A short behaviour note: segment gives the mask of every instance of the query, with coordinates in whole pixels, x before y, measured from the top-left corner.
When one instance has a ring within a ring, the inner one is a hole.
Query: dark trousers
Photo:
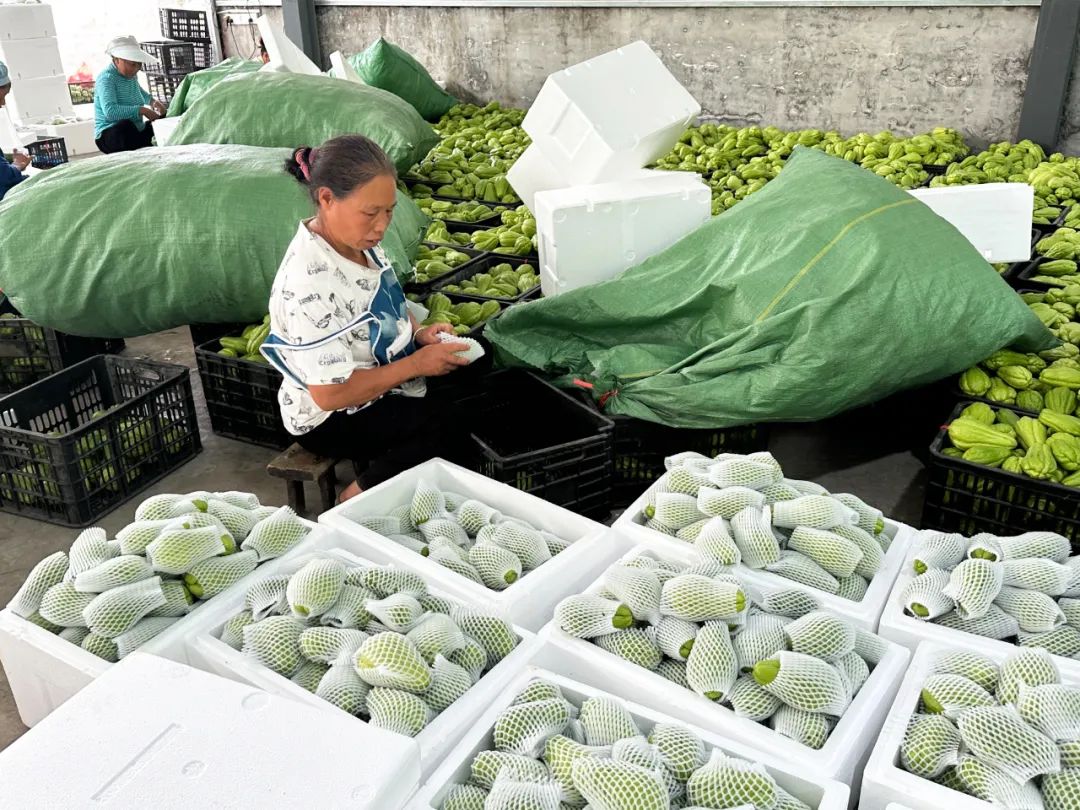
[[[148,121],[140,132],[132,120],[126,119],[103,131],[95,142],[98,148],[102,153],[109,154],[118,152],[131,151],[151,146],[154,135],[152,124]]]
[[[363,410],[350,415],[339,411],[313,430],[294,439],[309,452],[325,457],[350,459],[356,468],[358,486],[369,488],[435,456],[461,464],[468,459],[469,431],[459,420],[451,399],[442,397],[415,398],[389,394]]]

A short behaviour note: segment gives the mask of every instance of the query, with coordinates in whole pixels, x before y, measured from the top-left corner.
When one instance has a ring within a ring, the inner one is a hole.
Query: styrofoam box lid
[[[0,60],[7,65],[12,79],[16,81],[38,78],[64,75],[57,39],[53,37],[17,40],[0,37]]]
[[[167,146],[172,136],[181,123],[183,116],[162,117],[153,123],[155,136],[158,146]]]
[[[0,796],[7,807],[83,807],[100,804],[118,807],[310,808],[351,807],[384,810],[402,805],[420,779],[415,742],[155,656],[135,652],[0,754]]]
[[[0,613],[0,659],[6,671],[17,670],[20,675],[30,666],[37,666],[42,701],[52,701],[58,696],[70,691],[71,684],[98,677],[117,665],[109,662],[24,619],[5,607]],[[197,604],[196,608],[138,649],[142,651],[181,662],[188,663],[185,640],[190,630],[190,623],[218,599],[227,599],[231,589],[243,595],[253,581],[261,577],[262,565],[249,575],[218,596]],[[338,534],[333,528],[303,520],[312,530],[294,549],[278,559],[288,559],[295,555],[307,554],[316,549],[331,548],[338,544]],[[43,711],[25,712],[20,704],[24,718],[31,714],[45,716]]]
[[[449,787],[469,781],[471,761],[480,751],[493,749],[493,728],[499,716],[531,681],[540,679],[557,685],[568,700],[578,707],[586,700],[597,697],[612,696],[607,691],[539,667],[528,667],[507,686],[438,770],[420,790],[411,805],[414,810],[439,810]],[[785,790],[817,810],[842,810],[848,806],[849,788],[837,781],[821,778],[806,768],[784,761],[772,754],[729,739],[720,732],[707,730],[675,719],[661,712],[630,701],[616,699],[625,706],[643,734],[648,735],[653,726],[663,723],[675,723],[684,727],[702,739],[710,749],[717,748],[732,756],[761,763]]]
[[[889,641],[887,650],[857,694],[821,749],[814,750],[779,734],[767,726],[736,715],[734,711],[680,686],[655,673],[605,651],[590,642],[570,636],[559,628],[553,619],[539,636],[548,645],[537,655],[535,663],[587,682],[604,683],[616,695],[651,706],[659,707],[677,719],[715,730],[763,751],[768,751],[788,761],[810,766],[819,774],[855,787],[861,764],[867,756],[906,666],[909,654],[905,648]],[[630,551],[622,559],[643,555],[689,565],[697,561],[696,555],[671,549],[660,550],[643,543]],[[749,592],[767,593],[776,589],[747,582]],[[602,575],[585,592],[598,592],[603,584]]]
[[[195,623],[188,627],[188,647],[192,664],[305,704],[344,719],[355,725],[366,724],[286,678],[267,668],[221,641],[220,634],[225,622],[243,609],[244,592],[230,591],[227,598],[200,612]],[[433,719],[414,739],[419,748],[423,773],[430,773],[497,693],[531,660],[539,645],[535,635],[515,624],[513,628],[521,640],[515,649],[487,672],[461,697]],[[341,539],[343,547],[317,551],[311,554],[281,559],[262,568],[262,577],[294,573],[312,559],[336,559],[350,567],[372,562],[346,537]],[[430,593],[465,604],[469,602],[434,586],[428,581]]]
[[[0,4],[0,39],[12,39],[10,40],[56,37],[56,30],[51,6],[44,4]]]
[[[879,632],[884,637],[913,651],[923,642],[934,642],[952,647],[965,649],[989,655],[1004,657],[1017,651],[1018,646],[1009,642],[985,637],[943,626],[934,622],[920,620],[906,614],[902,602],[903,591],[914,577],[912,562],[921,547],[921,539],[926,535],[935,533],[932,529],[914,533],[912,544],[905,554],[898,578],[893,585],[880,620]],[[1080,682],[1080,661],[1055,655],[1053,659],[1061,672]]]
[[[34,123],[57,116],[74,116],[74,111],[65,77],[61,76],[49,77],[23,80],[14,82],[11,93],[6,101],[6,106],[11,106],[11,114],[14,119],[29,123]]]
[[[603,525],[517,489],[441,459],[435,458],[401,473],[320,516],[320,522],[361,543],[365,557],[380,563],[392,562],[416,571],[458,598],[488,609],[531,630],[538,630],[550,619],[553,606],[560,598],[585,586],[614,559],[625,550]],[[495,591],[453,572],[441,565],[354,522],[361,517],[384,515],[401,505],[410,503],[420,479],[441,490],[450,491],[479,500],[508,517],[518,517],[541,529],[573,542],[569,547],[537,568],[525,574],[503,591]]]
[[[989,183],[979,185],[924,188],[908,191],[914,196],[955,227],[988,262],[1012,262],[1027,261],[1031,254],[1031,214],[1034,196],[1034,188],[1024,183]]]
[[[751,569],[744,565],[735,566],[739,575],[751,584],[768,588],[794,588],[809,592],[827,609],[848,619],[863,629],[876,632],[892,586],[902,567],[916,534],[915,530],[905,524],[886,519],[886,531],[893,538],[881,567],[870,583],[864,598],[858,603],[764,570]],[[694,551],[692,545],[676,538],[648,528],[644,524],[643,511],[653,493],[663,485],[670,473],[666,473],[652,485],[619,518],[614,525],[619,530],[655,548]]]
[[[865,769],[861,810],[881,810],[890,802],[899,801],[913,810],[989,810],[991,804],[950,789],[907,772],[899,764],[899,749],[911,716],[916,712],[925,680],[932,672],[936,661],[944,653],[958,648],[954,646],[924,641],[918,646]],[[1000,665],[1016,648],[1003,650],[988,646],[979,651]],[[1064,684],[1075,686],[1080,685],[1077,674],[1060,666],[1062,659],[1055,658]]]
[[[535,215],[535,196],[538,192],[552,190],[570,185],[571,179],[563,177],[561,172],[553,165],[535,145],[529,145],[507,172],[507,180],[524,205]]]
[[[538,192],[535,197],[537,226],[554,222],[557,215],[567,209],[583,208],[590,212],[605,206],[617,206],[632,207],[655,199],[667,204],[669,196],[698,201],[703,196],[708,204],[711,200],[711,192],[699,175],[693,173],[651,170],[641,170],[631,178],[610,182],[578,186]]]
[[[634,132],[675,121],[687,123],[700,113],[701,107],[693,97],[673,76],[649,45],[640,40],[549,75],[540,94],[555,91],[563,95],[587,122],[592,131],[613,151],[634,148],[639,141]],[[534,138],[543,135],[546,128],[538,108],[534,107],[526,114],[522,128]]]

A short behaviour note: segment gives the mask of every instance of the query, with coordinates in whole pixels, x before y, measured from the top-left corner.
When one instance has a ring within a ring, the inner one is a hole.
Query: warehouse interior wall
[[[117,36],[130,34],[141,40],[161,40],[158,4],[152,0],[111,0],[107,3],[91,3],[84,0],[46,0],[52,8],[63,67],[68,76],[75,73],[84,61],[95,75],[107,66],[109,59],[104,52],[108,42]]]
[[[649,41],[677,77],[702,104],[707,117],[732,125],[770,124],[786,129],[818,127],[849,133],[887,129],[906,136],[940,125],[955,125],[975,148],[1016,136],[1038,16],[1037,6],[810,8],[569,8],[318,6],[317,15],[322,53],[359,51],[381,35],[409,50],[459,97],[474,101],[496,100],[515,106],[529,106],[549,73],[639,38]],[[1061,145],[1080,152],[1080,81],[1074,81]],[[281,8],[263,9],[271,18],[281,19]]]

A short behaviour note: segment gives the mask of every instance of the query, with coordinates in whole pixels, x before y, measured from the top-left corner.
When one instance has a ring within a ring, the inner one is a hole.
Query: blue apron
[[[290,343],[271,333],[260,347],[260,351],[270,364],[298,387],[307,390],[307,385],[290,369],[284,354],[291,351],[305,351],[319,348],[356,329],[365,324],[369,325],[369,334],[372,353],[378,365],[384,365],[412,354],[416,351],[415,343],[410,339],[406,345],[391,356],[391,348],[398,338],[395,330],[384,334],[383,324],[387,321],[409,320],[407,301],[392,267],[381,262],[373,250],[364,252],[374,268],[381,270],[379,286],[371,300],[369,308],[338,330],[314,341],[303,343]]]

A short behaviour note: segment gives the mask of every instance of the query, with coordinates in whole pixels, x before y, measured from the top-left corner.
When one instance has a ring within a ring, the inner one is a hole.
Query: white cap
[[[140,48],[138,43],[134,36],[127,35],[114,38],[109,43],[106,49],[106,55],[142,64],[156,61],[155,57]]]

